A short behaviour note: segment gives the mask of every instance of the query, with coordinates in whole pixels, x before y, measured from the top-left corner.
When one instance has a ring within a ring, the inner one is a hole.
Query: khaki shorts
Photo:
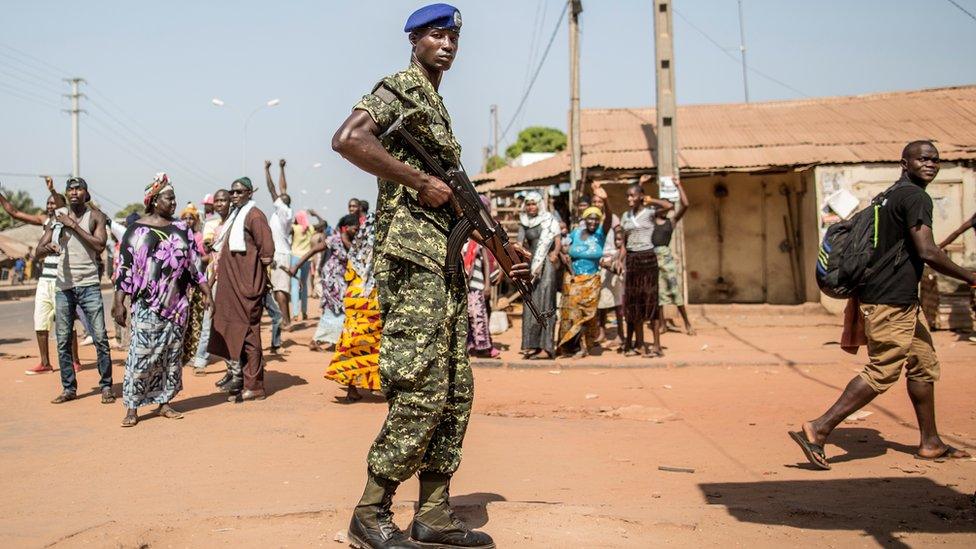
[[[51,331],[54,325],[55,311],[56,279],[39,279],[36,287],[34,311],[34,327],[35,331]]]
[[[291,282],[291,278],[289,272],[291,260],[291,253],[285,253],[281,254],[275,253],[270,274],[270,281],[273,291],[278,292],[282,292],[286,294],[290,294]]]
[[[865,320],[865,335],[867,335],[869,363],[859,375],[878,393],[882,393],[898,381],[903,366],[908,379],[921,382],[936,382],[940,376],[940,367],[929,331],[919,317],[919,304],[903,306],[872,304],[861,304],[860,308]]]

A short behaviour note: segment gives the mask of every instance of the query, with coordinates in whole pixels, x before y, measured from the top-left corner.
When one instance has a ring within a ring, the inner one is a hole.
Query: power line
[[[946,0],[951,4],[967,15],[974,20],[976,20],[976,15],[966,9],[954,0]]]
[[[527,88],[520,101],[518,106],[502,134],[500,141],[505,138],[523,108],[545,62],[560,26],[568,10],[569,2],[566,2],[559,18],[556,23],[545,50]]]
[[[175,159],[158,147],[128,126],[107,110],[98,103],[89,98],[89,103],[107,116],[118,125],[124,129],[135,138],[157,154],[163,159],[206,183],[210,183],[214,180],[205,174],[201,175],[198,171],[194,170]]]
[[[741,60],[729,52],[727,48],[723,46],[702,29],[693,23],[676,8],[672,11],[687,24],[696,31],[717,48],[727,57],[738,64]],[[757,69],[752,66],[748,66],[747,70],[775,83],[805,98],[811,97],[802,91],[780,80]]]
[[[0,72],[23,83],[33,86],[37,86],[49,92],[56,94],[61,94],[64,90],[57,84],[55,84],[45,78],[38,77],[34,74],[13,65],[6,63],[0,58],[0,66],[16,71],[29,77],[29,79],[22,76],[0,68]]]
[[[60,106],[54,103],[40,99],[32,95],[26,94],[17,90],[4,83],[0,83],[0,93],[4,93],[11,96],[16,97],[22,100],[30,102],[57,110],[60,110]]]
[[[35,62],[44,66],[38,68],[48,72],[58,79],[62,78],[70,71],[66,71],[26,52],[25,52],[7,44],[0,43],[0,47],[1,47],[16,53],[22,57],[33,60]],[[5,54],[9,57],[11,55]],[[22,61],[22,63],[27,64]]]
[[[676,9],[672,11],[734,62],[738,64],[739,60],[703,30],[695,25]],[[747,66],[748,70],[781,86],[792,91],[802,97],[808,99],[816,99],[816,98],[786,83],[751,66]],[[848,114],[840,111],[825,103],[820,102],[819,106],[834,114],[840,118],[844,118],[852,122],[861,123],[853,118]],[[903,131],[903,128],[896,127],[888,125],[882,122],[872,121],[873,125],[887,129],[897,133]]]
[[[210,174],[182,155],[179,151],[163,142],[156,141],[160,148],[166,150],[176,159],[190,168],[205,179],[208,184],[218,180]],[[155,134],[129,114],[103,92],[89,85],[89,90],[92,91],[103,100],[114,108],[121,116],[125,118],[135,126],[150,135]],[[127,128],[132,133],[136,132],[119,121],[117,122]],[[104,111],[104,107],[100,107]]]
[[[7,172],[0,172],[0,176],[15,177],[33,178],[50,176],[51,177],[70,177],[70,174],[39,174],[29,173]]]

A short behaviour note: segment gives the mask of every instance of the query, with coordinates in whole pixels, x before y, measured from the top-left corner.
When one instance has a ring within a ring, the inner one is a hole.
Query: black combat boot
[[[244,387],[243,377],[235,375],[226,383],[217,388],[221,391],[233,395],[237,395],[243,391]]]
[[[219,380],[215,383],[215,387],[219,388],[233,380],[233,373],[229,370],[227,370],[224,376]]]
[[[461,520],[456,517],[449,503],[449,487],[451,476],[443,473],[421,472],[419,476],[420,486],[419,509],[413,520],[409,537],[422,547],[452,548],[456,547],[480,549],[494,549],[495,545],[492,538],[486,533],[469,529]]]
[[[349,542],[355,549],[378,549],[382,548],[399,549],[419,549],[420,546],[411,542],[406,534],[400,530],[392,520],[393,514],[391,510],[393,496],[399,483],[376,476],[370,473],[364,493],[354,512],[348,531]]]

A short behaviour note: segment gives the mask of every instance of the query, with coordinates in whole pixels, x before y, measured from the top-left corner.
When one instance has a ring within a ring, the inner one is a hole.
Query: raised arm
[[[273,202],[278,200],[279,195],[274,183],[270,170],[272,163],[270,160],[265,160],[264,166],[265,168],[266,184],[270,194]]]
[[[939,244],[939,248],[945,248],[968,230],[972,228],[976,227],[976,213],[969,220],[965,221],[944,240]]]
[[[416,169],[395,158],[384,149],[378,137],[382,131],[368,112],[358,109],[353,111],[336,132],[332,139],[332,149],[361,169],[375,176],[401,184],[418,192],[421,204],[431,207],[440,207],[451,199],[451,190],[442,180]]]
[[[287,194],[287,185],[285,172],[286,160],[281,158],[279,161],[280,172],[279,185],[279,194]]]
[[[644,204],[652,206],[659,210],[671,210],[676,206],[671,201],[662,199],[647,197]]]
[[[972,286],[976,285],[976,274],[955,264],[949,258],[941,248],[936,246],[931,228],[924,224],[920,224],[910,229],[910,234],[915,248],[924,262],[940,273],[963,281]]]
[[[676,210],[673,222],[676,223],[684,216],[690,205],[686,193],[679,179],[676,184],[679,194],[679,203],[676,207]]]
[[[12,218],[31,225],[43,225],[43,224],[47,216],[40,214],[28,214],[21,211],[14,207],[4,195],[1,191],[0,193],[0,204],[6,212]]]

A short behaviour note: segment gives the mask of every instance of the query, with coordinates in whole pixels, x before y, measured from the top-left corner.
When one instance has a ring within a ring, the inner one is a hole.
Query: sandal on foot
[[[918,460],[941,462],[952,459],[963,459],[971,457],[964,452],[950,445],[946,445],[945,449],[940,453],[938,455],[929,457],[920,455],[917,452],[914,457]]]
[[[123,419],[121,423],[121,427],[128,428],[126,427],[131,427],[135,426],[138,422],[138,415],[126,415]]]
[[[116,398],[109,388],[101,391],[101,404],[111,404],[115,402]]]
[[[157,411],[158,415],[168,419],[181,419],[184,417],[183,414],[174,409],[170,407],[165,408],[161,408]]]
[[[830,470],[831,466],[828,462],[822,445],[816,444],[808,441],[803,431],[790,431],[789,435],[799,446],[810,463],[816,467],[823,470]]]

